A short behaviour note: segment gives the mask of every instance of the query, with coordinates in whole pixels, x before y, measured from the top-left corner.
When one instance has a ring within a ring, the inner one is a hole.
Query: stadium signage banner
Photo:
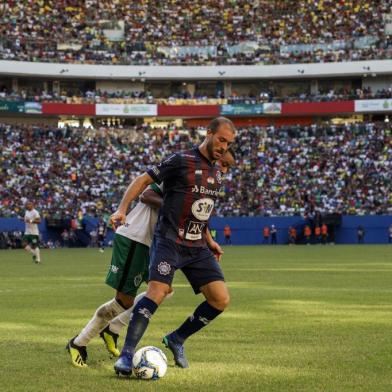
[[[392,111],[392,99],[376,99],[372,100],[356,100],[355,103],[355,112],[364,112],[385,111]]]
[[[226,105],[221,105],[221,107],[220,111],[221,115],[241,116],[246,115],[258,115],[263,114],[263,105],[261,104],[252,105],[248,104],[228,104]]]
[[[39,102],[25,102],[24,105],[24,109],[25,113],[34,114],[42,114],[42,104]]]
[[[264,103],[263,106],[263,110],[265,114],[280,114],[282,110],[282,104],[280,103],[274,102],[272,103]]]
[[[153,104],[96,104],[96,115],[126,116],[138,116],[136,117],[145,116],[157,116],[158,112],[157,105]]]
[[[24,102],[10,101],[0,101],[0,112],[5,112],[20,113],[24,113],[25,109],[25,107]]]

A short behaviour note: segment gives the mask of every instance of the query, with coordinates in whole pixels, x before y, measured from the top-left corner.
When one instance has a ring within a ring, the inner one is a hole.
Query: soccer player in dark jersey
[[[132,358],[136,347],[143,335],[153,314],[169,292],[175,271],[180,268],[190,283],[195,293],[202,293],[206,300],[197,307],[192,315],[177,329],[163,338],[163,342],[173,353],[176,364],[183,368],[188,367],[188,362],[185,356],[183,344],[187,338],[207,325],[225,309],[229,302],[229,295],[222,271],[217,261],[223,253],[222,249],[212,238],[207,228],[207,224],[220,190],[222,182],[221,172],[215,164],[226,152],[235,139],[235,127],[231,121],[223,117],[218,117],[210,123],[206,137],[201,145],[191,150],[173,154],[134,180],[126,191],[117,211],[111,217],[112,222],[123,223],[128,206],[152,182],[164,183],[163,203],[154,235],[150,256],[149,281],[146,296],[137,303],[132,312],[124,346],[119,359],[114,366],[117,374],[130,375],[132,371]]]

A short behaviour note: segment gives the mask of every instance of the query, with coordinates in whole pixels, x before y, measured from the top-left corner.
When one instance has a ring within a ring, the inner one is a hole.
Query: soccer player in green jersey
[[[24,218],[25,226],[25,232],[22,240],[23,244],[25,250],[29,252],[33,255],[33,261],[37,264],[41,263],[40,251],[39,246],[39,230],[38,225],[41,221],[40,215],[36,209],[31,201],[26,202],[26,210]]]

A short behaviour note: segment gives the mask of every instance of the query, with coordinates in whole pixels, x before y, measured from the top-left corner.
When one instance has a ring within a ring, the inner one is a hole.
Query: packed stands
[[[341,125],[324,124],[307,126],[281,127],[251,127],[239,129],[236,146],[237,164],[229,173],[219,203],[214,211],[220,216],[241,216],[264,215],[268,216],[305,215],[318,211],[322,213],[340,212],[348,214],[392,214],[392,146],[391,129],[389,123],[379,122]],[[154,129],[144,124],[125,129],[102,128],[98,129],[60,128],[1,124],[0,129],[1,166],[0,179],[0,216],[19,216],[27,199],[33,200],[43,216],[54,218],[75,217],[79,210],[92,215],[112,212],[117,205],[127,185],[134,177],[171,152],[189,148],[200,140],[199,129],[184,130],[171,126],[167,129]]]
[[[154,65],[275,64],[349,61],[379,59],[390,59],[392,50],[389,27],[386,20],[390,12],[390,0],[371,1],[367,0],[337,1],[332,0],[302,1],[291,0],[281,1],[260,0],[252,2],[244,0],[174,0],[169,2],[116,0],[101,0],[19,1],[9,0],[2,3],[2,20],[0,26],[0,59],[11,60],[80,63]]]
[[[173,105],[178,104],[253,104],[268,102],[327,102],[345,100],[372,99],[387,99],[392,98],[392,85],[386,88],[380,89],[374,92],[370,87],[353,89],[343,88],[335,90],[333,88],[313,94],[305,91],[282,96],[277,94],[273,89],[263,89],[252,94],[248,95],[241,95],[233,94],[225,99],[221,94],[211,95],[199,93],[192,95],[184,93],[169,94],[167,98],[157,98],[149,91],[122,91],[112,92],[97,90],[63,90],[59,94],[34,88],[28,89],[23,88],[18,92],[14,92],[7,90],[4,86],[0,86],[0,100],[15,101],[44,102],[81,103],[102,103],[125,104],[148,104],[152,103]]]

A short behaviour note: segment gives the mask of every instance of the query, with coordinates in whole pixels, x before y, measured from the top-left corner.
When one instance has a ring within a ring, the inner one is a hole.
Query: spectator
[[[62,243],[62,247],[69,247],[69,233],[67,229],[64,229],[62,233],[61,234]]]
[[[311,229],[309,225],[306,225],[304,229],[304,235],[305,243],[308,245],[310,245],[311,241]]]
[[[364,243],[365,231],[363,227],[364,226],[359,225],[357,229],[357,238],[358,244],[362,244]]]
[[[271,245],[276,245],[277,243],[277,230],[274,224],[273,226],[272,224],[271,229]]]
[[[290,226],[289,229],[289,245],[294,245],[296,244],[297,236],[297,231],[294,227]]]
[[[389,231],[389,238],[388,236],[389,240],[389,243],[392,243],[392,223],[389,227],[388,233]]]
[[[328,233],[328,228],[326,224],[324,222],[321,227],[321,233],[322,239],[322,243],[325,244],[327,243]]]
[[[269,226],[265,226],[263,229],[263,242],[264,244],[268,244],[269,242],[270,233],[270,229]]]
[[[224,232],[225,242],[226,245],[230,244],[230,245],[232,244],[231,239],[231,229],[229,225],[227,223],[224,228]]]
[[[322,240],[321,234],[321,230],[320,226],[316,226],[314,230],[315,234],[315,240],[316,244],[320,244]]]

